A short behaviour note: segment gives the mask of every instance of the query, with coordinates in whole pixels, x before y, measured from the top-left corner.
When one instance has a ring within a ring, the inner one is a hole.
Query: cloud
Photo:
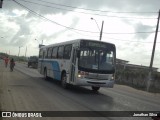
[[[153,1],[149,0],[125,0],[127,6],[130,6],[127,8],[132,9],[136,12],[137,11],[142,12],[140,11],[146,12],[150,11],[151,12],[158,12],[159,8],[160,1],[158,0],[151,0]]]
[[[15,46],[21,46],[26,44],[28,40],[28,38],[31,33],[29,28],[29,24],[25,19],[25,17],[21,16],[23,17],[19,17],[15,18],[17,19],[13,18],[16,25],[17,24],[19,26],[19,30],[15,33],[14,37],[10,40],[10,44],[14,45]]]
[[[144,24],[140,22],[140,23],[135,24],[134,27],[135,28],[135,32],[142,31],[151,32],[155,30],[153,28],[155,27],[148,25],[144,25]],[[144,40],[153,33],[145,33],[139,34],[141,33],[137,34],[139,33],[135,34],[135,38],[141,40],[141,39]]]
[[[5,37],[5,40],[0,39],[1,45],[4,46],[11,46],[17,48],[22,45],[27,46],[30,51],[30,54],[28,51],[28,55],[33,54],[38,54],[38,45],[36,39],[41,43],[41,40],[44,40],[44,44],[51,44],[55,42],[59,42],[74,38],[84,38],[84,37],[92,39],[93,37],[76,34],[77,31],[67,29],[67,28],[59,26],[51,22],[45,20],[32,13],[31,9],[32,10],[41,15],[51,20],[66,26],[74,28],[79,29],[90,31],[98,31],[96,24],[90,21],[90,17],[94,17],[99,24],[103,20],[105,21],[104,28],[104,32],[110,33],[119,32],[126,33],[124,32],[155,31],[156,19],[152,20],[146,19],[127,19],[108,17],[107,16],[93,15],[94,14],[98,14],[114,16],[133,17],[146,17],[157,18],[158,13],[143,13],[146,12],[158,12],[160,3],[160,0],[100,0],[56,0],[53,1],[49,0],[36,0],[25,0],[29,2],[24,2],[24,0],[16,0],[18,2],[30,9],[29,11],[25,9],[11,0],[5,0],[3,6],[0,12],[0,22],[1,26],[0,33],[8,37]],[[109,40],[117,45],[117,56],[123,59],[138,63],[143,63],[142,59],[144,58],[147,65],[150,58],[148,53],[145,53],[144,49],[152,49],[152,45],[145,44],[141,44],[141,45],[137,42],[130,42],[129,40],[134,41],[138,41],[142,42],[149,41],[153,38],[153,34],[148,33],[146,34],[111,34],[103,34],[102,39],[108,41],[107,37],[116,38],[118,40]],[[114,11],[112,12],[102,12],[87,10],[77,8],[82,8],[99,10],[104,11]],[[96,39],[98,39],[99,33],[94,34],[90,33],[80,32],[86,35],[97,36]],[[140,13],[113,13],[116,12],[142,12]],[[93,14],[84,14],[75,12],[76,11],[83,12]],[[43,5],[38,5],[31,3],[34,2]],[[72,7],[64,7],[66,6],[74,6]],[[155,58],[158,59],[159,55]],[[69,10],[63,10],[67,8]],[[121,41],[123,40],[127,40],[129,41]],[[60,4],[62,5],[55,5]],[[71,11],[72,9],[74,12]]]
[[[76,7],[93,9],[106,10],[112,10],[110,9],[120,12],[118,11],[122,11],[141,12],[145,12],[149,11],[158,12],[159,8],[160,1],[158,0],[122,0],[118,1],[116,0],[116,2],[112,0],[100,0],[102,1],[96,0],[77,0],[79,1],[71,0],[54,0],[54,2],[49,0],[33,0],[35,1],[29,0],[24,0],[26,1],[20,0],[15,0],[19,3],[27,7],[32,10],[39,12],[37,13],[46,14],[51,14],[49,13],[60,14],[58,13],[67,14],[71,10],[75,10],[76,8]],[[5,3],[3,8],[6,10],[10,10],[11,11],[16,8],[20,10],[24,10],[24,8],[17,4],[13,1],[7,1],[3,2]],[[141,13],[144,15],[150,15],[152,14]],[[65,7],[67,6],[72,6],[70,7]],[[66,10],[68,9],[69,11]],[[35,3],[37,4],[34,4]]]

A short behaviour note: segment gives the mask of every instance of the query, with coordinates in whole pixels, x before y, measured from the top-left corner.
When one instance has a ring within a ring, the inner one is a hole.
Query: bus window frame
[[[58,46],[52,47],[52,54],[51,57],[52,59],[56,59],[57,58],[57,54],[58,54]],[[55,56],[53,56],[53,53],[55,53],[56,55]],[[55,50],[56,50],[56,51]],[[54,52],[55,51],[55,52]]]
[[[57,55],[58,60],[59,59],[63,59],[64,51],[64,45],[60,45],[62,46],[58,46]],[[59,48],[60,48],[63,47],[62,54],[61,58],[60,56],[59,58]]]
[[[50,59],[52,58],[52,54],[53,48],[51,47],[50,46],[47,50],[47,58]],[[50,51],[50,55],[49,57],[49,53]]]
[[[39,54],[39,58],[43,58],[43,49],[40,49]]]
[[[69,44],[64,46],[63,55],[63,59],[68,59],[68,61],[71,57],[72,49],[72,44]],[[70,47],[70,51],[67,53],[69,53],[66,58],[65,53],[65,48],[69,46]]]

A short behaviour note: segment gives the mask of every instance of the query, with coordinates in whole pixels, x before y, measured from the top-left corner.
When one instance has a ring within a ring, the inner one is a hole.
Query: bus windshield
[[[86,71],[86,70],[94,72],[106,73],[110,72],[108,73],[114,73],[115,59],[115,50],[113,49],[108,49],[97,47],[99,48],[93,47],[84,47],[86,48],[81,48],[80,51],[79,64],[79,68],[80,68]]]

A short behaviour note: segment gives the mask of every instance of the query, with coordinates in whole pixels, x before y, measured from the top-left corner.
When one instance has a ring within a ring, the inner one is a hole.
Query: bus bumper
[[[115,81],[113,80],[96,80],[92,79],[88,80],[88,79],[83,78],[81,79],[77,79],[76,83],[75,84],[75,85],[82,86],[90,86],[103,87],[113,88],[114,84]]]

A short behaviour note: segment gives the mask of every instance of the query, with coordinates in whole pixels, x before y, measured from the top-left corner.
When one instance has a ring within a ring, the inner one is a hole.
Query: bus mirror
[[[77,52],[77,58],[80,58],[80,50],[77,50],[76,54]]]

